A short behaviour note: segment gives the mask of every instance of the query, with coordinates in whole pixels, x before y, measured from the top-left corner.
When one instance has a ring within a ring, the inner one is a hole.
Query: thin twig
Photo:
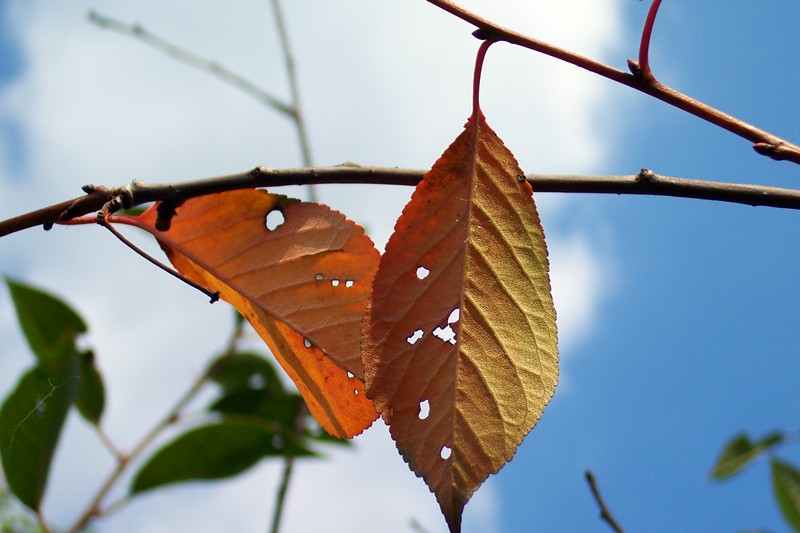
[[[119,510],[131,500],[129,495],[124,496],[104,509],[100,507],[108,493],[118,481],[129,465],[139,457],[165,429],[180,419],[184,410],[199,392],[205,383],[212,377],[211,373],[207,372],[195,378],[191,386],[166,414],[140,441],[128,455],[118,454],[117,459],[117,465],[98,491],[85,511],[68,531],[71,533],[83,530],[93,518],[101,515],[106,516]],[[244,321],[237,318],[234,324],[234,328],[222,357],[232,356],[236,351],[243,332]]]
[[[739,184],[663,176],[644,169],[638,174],[601,176],[528,174],[527,179],[537,193],[579,193],[662,196],[697,199],[787,209],[800,209],[800,190],[756,185]],[[169,184],[147,184],[135,181],[125,188],[131,195],[131,206],[165,200],[175,203],[194,197],[232,190],[260,187],[276,187],[290,185],[325,184],[385,184],[415,186],[424,176],[423,170],[349,165],[293,169],[276,169],[260,167],[241,173]],[[36,226],[49,226],[99,211],[111,197],[111,192],[99,193],[100,188],[87,195],[29,212],[0,222],[0,237]]]
[[[41,503],[35,513],[39,527],[43,533],[51,533],[52,531],[49,526],[44,516],[41,507]]]
[[[279,533],[280,527],[285,506],[286,496],[290,482],[292,477],[295,460],[293,455],[288,454],[284,457],[281,477],[275,499],[275,508],[273,512],[272,521],[270,529],[270,533]]]
[[[93,423],[92,425],[94,429],[100,440],[107,449],[114,457],[118,461],[122,459],[124,455],[118,447],[114,443],[99,423]]]
[[[588,483],[593,496],[597,503],[600,509],[600,517],[608,523],[609,527],[616,533],[624,533],[624,531],[612,514],[600,494],[596,480],[593,474],[590,470],[586,470],[585,477]]]
[[[304,117],[302,110],[300,94],[293,52],[291,47],[286,24],[280,4],[279,0],[271,0],[275,20],[279,35],[286,68],[286,71],[291,93],[291,106],[293,110],[293,117],[296,124],[298,139],[301,148],[302,162],[304,167],[314,166]],[[316,195],[312,187],[311,195]],[[317,201],[313,199],[310,201]]]
[[[205,375],[200,375],[193,383],[189,389],[157,424],[149,431],[126,457],[121,457],[115,468],[100,488],[84,512],[77,520],[73,526],[69,528],[68,532],[73,533],[83,530],[93,518],[102,514],[101,505],[106,496],[126,470],[128,466],[139,457],[156,438],[169,426],[179,419],[180,414],[199,392],[206,380]]]
[[[101,15],[92,10],[88,15],[89,20],[100,27],[133,37],[161,51],[183,63],[211,73],[220,79],[274,109],[294,120],[296,113],[292,107],[245,78],[229,70],[215,61],[209,60],[179,47],[154,34],[137,24],[129,24]]]
[[[776,160],[784,160],[800,164],[800,147],[732,116],[696,100],[657,81],[643,78],[639,73],[639,67],[636,62],[630,61],[632,69],[637,74],[629,74],[599,62],[506,28],[467,10],[449,0],[426,0],[430,3],[484,31],[484,36],[499,41],[503,41],[539,52],[566,62],[649,95],[709,122],[752,142],[756,152]]]
[[[284,457],[284,466],[276,496],[276,504],[270,529],[270,533],[278,533],[280,529],[280,525],[285,505],[286,497],[291,479],[295,462],[295,457],[290,453]],[[294,420],[293,432],[295,437],[301,436],[304,430],[307,418],[309,414],[306,403],[301,403]]]

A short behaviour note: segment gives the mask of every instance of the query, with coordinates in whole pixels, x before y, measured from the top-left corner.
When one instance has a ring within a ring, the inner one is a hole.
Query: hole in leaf
[[[311,348],[312,346],[312,344],[310,340],[306,338],[304,338],[303,342],[305,347],[307,348]]]
[[[419,266],[416,270],[416,274],[417,278],[421,280],[426,278],[429,274],[430,270],[422,266]]]
[[[419,329],[417,329],[407,338],[407,342],[412,345],[422,338],[424,334],[423,330]]]
[[[430,413],[430,405],[427,399],[420,402],[419,406],[419,410],[418,419],[422,420],[426,419]]]
[[[278,435],[274,435],[272,438],[272,443],[273,447],[277,449],[281,449],[285,446],[285,442],[282,436]]]
[[[432,331],[434,336],[445,342],[455,345],[456,343],[456,336],[455,332],[449,324],[444,328],[438,327]]]
[[[250,376],[248,380],[248,386],[252,389],[260,389],[265,387],[266,383],[265,377],[261,373],[257,373]]]
[[[319,273],[315,275],[315,279],[316,281],[320,281],[324,278],[323,274]]]
[[[282,225],[285,221],[285,217],[282,211],[278,209],[273,209],[267,214],[265,222],[266,227],[269,231],[273,231]]]
[[[354,393],[357,397],[359,395],[359,391],[358,389],[354,389]]]
[[[443,446],[440,451],[440,457],[445,460],[449,459],[451,455],[452,451],[450,447],[446,446]]]
[[[352,280],[346,280],[345,285],[346,288],[350,288],[353,287],[354,283],[354,281]]]
[[[453,311],[452,311],[447,320],[448,324],[452,324],[458,322],[458,321],[460,317],[460,308],[457,308]]]
[[[338,279],[333,279],[331,282],[332,286],[337,287],[339,286],[340,282]]]
[[[347,377],[350,379],[354,378],[354,374],[352,372],[348,371],[347,372]]]

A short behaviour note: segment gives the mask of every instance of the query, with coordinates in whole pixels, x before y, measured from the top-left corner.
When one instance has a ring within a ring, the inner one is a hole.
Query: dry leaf
[[[135,218],[118,217],[119,221],[137,225],[155,236],[175,267],[188,278],[214,291],[243,314],[267,344],[284,369],[296,384],[314,417],[332,435],[342,438],[354,436],[368,427],[377,416],[372,403],[364,396],[359,341],[360,323],[380,256],[361,227],[323,205],[301,202],[258,190],[242,190],[209,195],[189,200],[179,207],[168,232],[155,230],[156,205]]]
[[[388,425],[403,457],[435,494],[452,532],[459,530],[464,505],[480,484],[509,461],[526,434],[533,428],[553,394],[558,378],[558,357],[554,306],[551,298],[546,244],[530,188],[512,155],[478,112],[421,182],[399,218],[374,281],[372,299],[363,323],[365,378],[368,394]]]

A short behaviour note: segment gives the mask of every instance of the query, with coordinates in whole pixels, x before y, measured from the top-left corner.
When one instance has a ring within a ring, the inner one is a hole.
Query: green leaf
[[[41,290],[10,279],[4,278],[15,306],[21,328],[42,369],[55,379],[66,379],[70,373],[64,369],[72,367],[72,362],[65,359],[65,346],[73,347],[74,356],[78,353],[75,343],[76,336],[87,331],[87,327],[84,321],[76,312],[60,299]]]
[[[791,465],[774,458],[771,461],[772,483],[776,499],[785,519],[792,527],[796,531],[800,532],[800,472]]]
[[[292,430],[299,411],[303,405],[302,398],[296,394],[287,394],[280,397],[272,397],[262,390],[258,389],[233,391],[221,397],[210,406],[210,410],[226,414],[236,414],[251,415],[259,417],[265,422],[275,423],[283,430]]]
[[[101,375],[95,364],[93,352],[89,351],[81,355],[80,360],[80,387],[78,396],[75,402],[77,409],[84,418],[94,424],[98,424],[102,416],[105,404],[105,390],[103,380]]]
[[[45,491],[52,458],[69,408],[78,390],[79,382],[75,375],[62,382],[54,382],[49,374],[39,367],[35,367],[22,377],[14,391],[8,396],[0,410],[0,449],[4,472],[10,488],[22,503],[34,510],[38,510]]]
[[[209,377],[227,391],[233,391],[249,389],[264,389],[272,396],[283,395],[285,390],[275,367],[265,358],[257,354],[248,352],[240,352],[229,355],[224,355],[218,358],[212,363],[207,372]]]
[[[264,457],[289,455],[296,456],[313,456],[313,452],[283,435],[276,433],[261,420],[255,417],[229,417],[219,422],[195,428],[187,432],[155,453],[136,475],[131,488],[133,494],[171,483],[193,480],[208,480],[230,477],[245,471]]]
[[[738,473],[760,456],[763,452],[779,443],[783,441],[783,434],[776,432],[768,435],[758,442],[753,444],[748,435],[743,433],[736,436],[727,443],[720,455],[711,473],[712,480],[720,481],[729,478]]]

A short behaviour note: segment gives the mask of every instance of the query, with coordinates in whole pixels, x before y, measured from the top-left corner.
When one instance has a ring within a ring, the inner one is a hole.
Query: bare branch
[[[629,65],[634,74],[629,74],[604,64],[503,27],[469,11],[449,0],[427,0],[427,1],[482,30],[482,37],[514,44],[564,61],[644,93],[698,117],[752,142],[756,152],[776,160],[784,160],[800,164],[800,147],[743,121],[696,100],[665,85],[648,76],[642,76],[638,63],[629,60]]]
[[[296,110],[292,107],[245,78],[231,71],[214,61],[206,59],[183,49],[154,34],[137,24],[129,24],[101,15],[92,10],[88,15],[89,20],[102,28],[112,30],[135,38],[161,51],[183,63],[210,73],[268,106],[296,121]]]
[[[292,106],[298,134],[298,139],[301,149],[303,166],[308,167],[313,166],[313,162],[304,118],[303,117],[299,87],[295,66],[294,56],[291,47],[285,21],[279,0],[271,0],[275,20],[279,35],[285,63],[287,76],[289,83],[291,94]]]
[[[147,184],[135,180],[127,186],[107,189],[103,187],[86,187],[86,195],[31,212],[0,222],[0,237],[25,229],[41,225],[47,229],[57,223],[63,223],[75,217],[97,212],[110,200],[125,208],[157,201],[165,201],[174,206],[190,198],[226,191],[249,188],[317,184],[383,184],[415,186],[424,176],[423,170],[347,165],[290,169],[273,169],[263,166],[241,173],[169,184]],[[637,174],[616,176],[547,175],[530,174],[526,178],[538,194],[547,192],[664,196],[698,199],[788,209],[800,209],[800,191],[775,187],[739,184],[662,176],[645,169]]]
[[[622,528],[611,513],[601,495],[595,478],[593,474],[590,470],[586,470],[585,477],[589,486],[593,496],[597,503],[601,511],[600,515],[603,520],[607,522],[610,528],[616,533],[624,533]]]

